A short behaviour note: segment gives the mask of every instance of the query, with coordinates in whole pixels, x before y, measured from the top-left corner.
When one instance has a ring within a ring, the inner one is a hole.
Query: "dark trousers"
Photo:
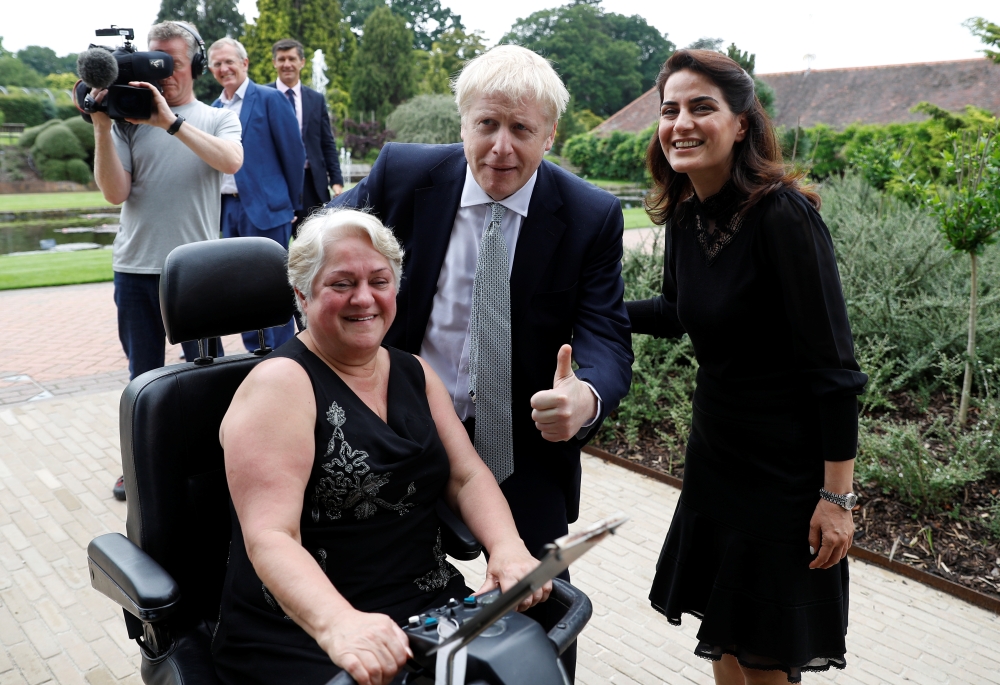
[[[159,274],[137,274],[114,272],[114,299],[117,309],[119,338],[129,363],[130,380],[150,370],[165,366],[165,333],[159,301]],[[182,343],[186,361],[192,361],[198,357],[198,346],[196,341]],[[218,340],[218,356],[223,356],[222,340]]]
[[[565,497],[561,489],[555,484],[526,473],[521,473],[515,468],[514,473],[503,482],[500,486],[510,508],[520,536],[531,554],[540,558],[544,551],[544,546],[568,532]],[[545,602],[537,605],[524,613],[549,630],[563,617],[562,608],[554,603]],[[577,643],[575,640],[559,658],[571,682],[575,682],[575,671],[577,659]],[[462,423],[471,441],[475,442],[475,418],[471,417]],[[568,569],[556,577],[570,583],[570,575]]]
[[[260,229],[251,223],[237,195],[222,195],[221,233],[223,238],[240,237],[266,237],[276,241],[286,250],[289,245],[292,226],[291,222],[269,229]],[[295,335],[295,325],[291,319],[287,324],[264,330],[264,343],[275,349]],[[259,348],[259,337],[256,331],[243,332],[242,336],[246,349],[251,352]]]

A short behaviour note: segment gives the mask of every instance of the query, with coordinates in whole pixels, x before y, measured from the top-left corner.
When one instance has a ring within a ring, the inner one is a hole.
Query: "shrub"
[[[386,127],[395,132],[395,140],[402,142],[437,144],[457,143],[461,141],[459,113],[454,98],[447,95],[420,95],[402,104],[393,111],[386,120]]]
[[[646,149],[655,128],[651,128],[634,135],[617,130],[606,137],[598,137],[590,133],[574,136],[569,139],[564,146],[562,151],[572,164],[579,167],[585,177],[639,182],[648,181],[645,165]]]
[[[61,122],[57,125],[49,127],[38,134],[35,144],[32,148],[32,154],[37,157],[41,156],[48,159],[83,159],[86,155],[84,148],[72,130]]]
[[[67,179],[84,185],[88,184],[92,179],[91,171],[87,163],[79,159],[71,159],[66,162],[66,167],[65,171]]]
[[[926,392],[944,389],[955,380],[946,375],[956,371],[949,365],[946,374],[941,359],[964,358],[967,335],[969,284],[969,260],[944,252],[934,219],[924,208],[911,206],[874,190],[855,173],[842,178],[830,178],[820,189],[823,201],[822,214],[833,236],[858,359],[877,364],[864,369],[870,374],[889,365],[892,373],[878,372],[875,379],[879,393],[902,389]],[[1000,359],[1000,257],[994,249],[980,259],[980,281],[978,358]],[[879,406],[877,399],[868,408]]]
[[[67,180],[68,176],[67,167],[67,161],[59,159],[45,159],[39,163],[36,159],[36,166],[43,179],[49,181],[58,181]]]
[[[76,118],[81,119],[80,112],[73,103],[62,103],[56,105],[56,118],[60,119],[69,120]]]
[[[29,127],[40,125],[47,120],[45,103],[49,100],[27,95],[0,95],[0,111],[4,111],[7,123],[23,123]]]
[[[19,145],[25,148],[29,148],[33,147],[39,134],[43,131],[52,126],[60,124],[59,120],[50,120],[42,124],[25,129],[22,134],[19,140]]]
[[[89,157],[94,152],[95,144],[94,130],[93,126],[78,116],[73,118],[63,121],[63,125],[69,128],[75,136]]]

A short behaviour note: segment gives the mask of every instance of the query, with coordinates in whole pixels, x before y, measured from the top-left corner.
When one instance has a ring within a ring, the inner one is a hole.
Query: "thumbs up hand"
[[[532,418],[544,439],[553,442],[568,440],[576,436],[583,425],[595,418],[597,411],[597,399],[591,388],[577,378],[571,367],[572,349],[570,345],[563,345],[558,352],[556,369],[553,382],[553,388],[535,393],[530,400],[532,408]]]

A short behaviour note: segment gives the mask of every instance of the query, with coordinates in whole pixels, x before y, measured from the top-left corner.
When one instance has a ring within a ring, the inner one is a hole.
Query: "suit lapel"
[[[258,99],[256,92],[257,86],[253,81],[248,79],[248,85],[245,94],[244,101],[242,105],[239,118],[242,126],[244,138],[247,130],[248,123],[251,117],[253,109]]]
[[[526,311],[541,279],[544,275],[566,228],[565,224],[554,214],[563,204],[551,172],[547,167],[548,162],[542,161],[529,205],[528,215],[522,224],[516,246],[510,284],[511,298],[511,320],[515,323]]]
[[[408,349],[418,349],[423,338],[430,315],[437,283],[447,250],[461,198],[467,165],[460,147],[455,154],[447,158],[431,171],[432,186],[416,189],[414,195],[413,232],[408,245],[408,282],[403,284],[403,288],[410,290],[410,309],[407,320],[406,339]]]

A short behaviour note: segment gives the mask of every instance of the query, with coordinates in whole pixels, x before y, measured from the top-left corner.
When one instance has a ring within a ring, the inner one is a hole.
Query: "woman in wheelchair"
[[[457,512],[490,554],[483,591],[510,587],[537,565],[518,536],[509,508],[492,474],[476,454],[441,381],[421,358],[380,345],[393,320],[403,253],[393,234],[375,216],[352,210],[332,210],[314,216],[304,223],[289,253],[289,277],[307,328],[255,367],[238,390],[220,429],[233,508],[233,535],[213,656],[220,679],[229,684],[324,684],[343,668],[362,685],[390,684],[411,653],[401,626],[409,616],[471,593],[459,572],[445,560],[435,505],[441,496]],[[550,584],[522,603],[521,610],[548,598]]]

